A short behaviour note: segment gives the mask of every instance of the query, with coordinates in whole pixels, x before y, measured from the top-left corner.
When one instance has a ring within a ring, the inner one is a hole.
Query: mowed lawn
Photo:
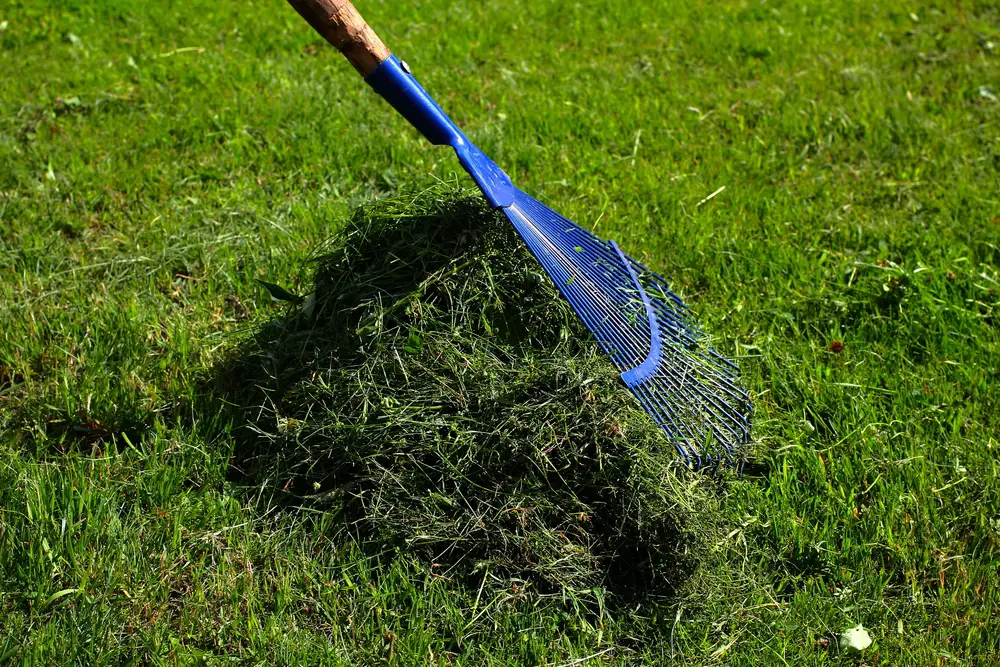
[[[591,594],[601,605],[578,605],[573,592],[484,594],[486,580],[445,578],[402,545],[378,555],[335,529],[336,516],[282,506],[228,474],[238,423],[212,399],[210,379],[233,346],[285,311],[255,280],[309,292],[315,252],[364,203],[387,197],[414,197],[442,181],[471,186],[449,151],[427,145],[282,1],[7,0],[0,7],[0,660],[36,664],[760,664],[983,665],[1000,656],[1000,14],[996,2],[717,1],[359,2],[361,13],[460,125],[525,191],[620,246],[670,279],[724,352],[738,359],[755,404],[754,455],[744,477],[721,476],[714,490],[712,551],[666,599]],[[875,641],[860,657],[838,650],[839,633],[861,622]]]

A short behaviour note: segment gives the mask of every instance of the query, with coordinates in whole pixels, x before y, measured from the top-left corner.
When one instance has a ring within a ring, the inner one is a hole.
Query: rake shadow
[[[475,199],[438,196],[385,201],[359,209],[344,231],[317,256],[314,294],[261,328],[216,369],[207,392],[230,411],[236,425],[230,478],[291,511],[305,506],[338,516],[344,539],[354,539],[377,553],[402,550],[440,568],[437,573],[479,586],[485,569],[504,587],[516,582],[544,593],[567,591],[588,595],[602,587],[612,604],[671,597],[696,568],[710,530],[699,505],[712,493],[676,463],[673,449],[625,391],[614,372],[506,223]]]

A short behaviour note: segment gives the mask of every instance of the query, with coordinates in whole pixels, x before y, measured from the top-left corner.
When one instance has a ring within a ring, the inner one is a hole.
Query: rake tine
[[[738,446],[748,441],[748,398],[732,382],[734,366],[710,348],[699,345],[700,331],[688,320],[686,307],[680,314],[674,309],[675,301],[667,302],[653,296],[642,286],[639,275],[651,275],[644,267],[625,255],[615,243],[596,240],[589,234],[587,259],[599,255],[605,258],[613,251],[617,255],[618,267],[609,269],[605,275],[614,292],[610,294],[592,284],[591,264],[573,264],[574,255],[567,251],[558,232],[551,232],[555,224],[548,225],[551,236],[545,236],[546,220],[557,220],[560,231],[579,245],[581,238],[572,236],[575,225],[517,191],[515,205],[504,210],[533,253],[597,339],[605,350],[612,348],[611,358],[622,372],[623,379],[649,414],[674,439],[681,456],[698,468],[721,459],[708,454],[702,457],[700,444],[707,442],[709,433],[728,458],[734,455]],[[639,318],[626,317],[622,308],[636,309],[641,306],[645,313],[642,327]],[[672,294],[658,277],[655,285],[663,296]],[[547,218],[527,219],[527,212],[539,215],[545,210]],[[568,276],[583,276],[569,284]],[[530,202],[521,207],[522,199]],[[677,409],[686,402],[686,409]]]

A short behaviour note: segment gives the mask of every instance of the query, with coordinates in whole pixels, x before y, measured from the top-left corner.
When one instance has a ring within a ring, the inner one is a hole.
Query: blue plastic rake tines
[[[664,280],[624,254],[613,241],[605,242],[516,189],[513,204],[503,209],[523,239],[620,372],[623,380],[651,417],[664,429],[686,461],[697,467],[715,464],[748,441],[751,408],[748,396],[734,384],[737,367],[700,343],[703,338],[680,299],[670,291]]]
[[[374,90],[378,92],[433,144],[452,146],[461,162],[493,207],[502,209],[537,259],[621,373],[621,377],[651,417],[664,429],[686,461],[698,467],[718,463],[748,441],[751,408],[748,396],[733,383],[737,368],[702,343],[704,337],[694,324],[681,300],[670,291],[665,281],[624,254],[615,243],[602,240],[514,188],[506,174],[471,143],[411,75],[408,67],[391,54],[348,0],[289,0],[290,4],[326,39],[341,50]]]

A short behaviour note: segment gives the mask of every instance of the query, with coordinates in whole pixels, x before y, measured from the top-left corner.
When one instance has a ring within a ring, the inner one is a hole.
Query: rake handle
[[[392,54],[361,16],[349,0],[288,0],[289,4],[325,39],[340,51],[365,79],[384,61]]]

